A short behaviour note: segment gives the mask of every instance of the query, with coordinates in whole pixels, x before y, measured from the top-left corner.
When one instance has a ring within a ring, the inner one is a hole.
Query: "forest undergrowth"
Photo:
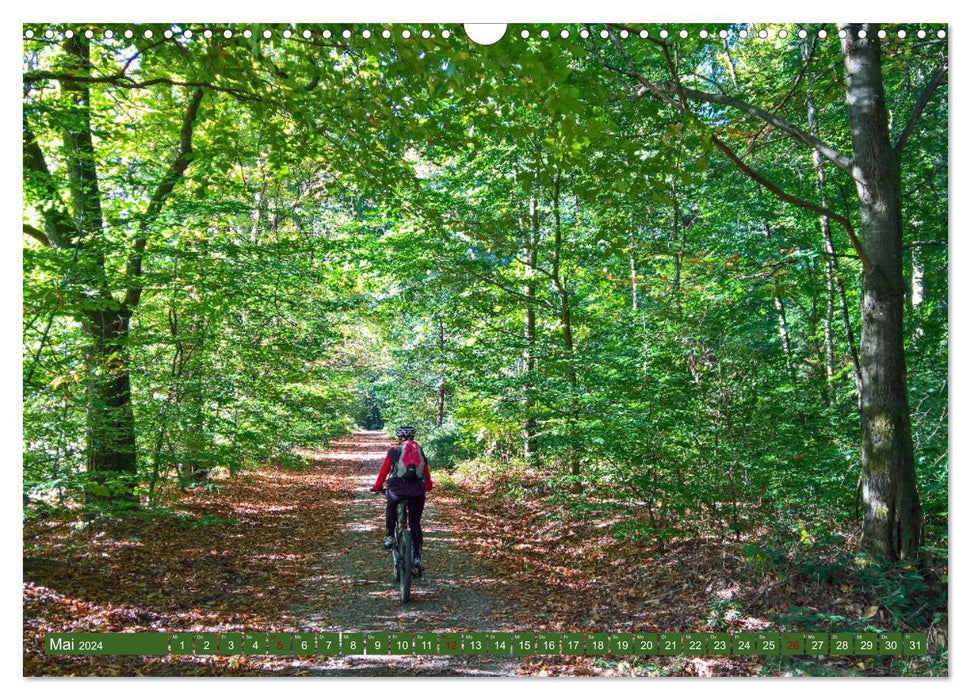
[[[700,508],[660,533],[654,532],[643,500],[624,499],[592,483],[579,490],[519,466],[485,467],[480,461],[463,464],[443,482],[458,505],[452,514],[465,520],[466,543],[480,556],[494,560],[514,584],[512,595],[522,596],[522,609],[534,626],[562,631],[703,632],[793,631],[860,632],[912,631],[927,632],[934,653],[929,657],[905,661],[875,658],[829,657],[823,667],[818,660],[799,657],[764,662],[764,673],[900,675],[947,675],[947,560],[928,552],[921,566],[876,562],[859,551],[859,530],[845,529],[821,512],[782,515],[775,510],[746,507],[746,520],[734,530]]]

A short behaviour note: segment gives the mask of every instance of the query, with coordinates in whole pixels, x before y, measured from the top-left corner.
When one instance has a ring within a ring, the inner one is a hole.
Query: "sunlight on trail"
[[[315,461],[328,463],[342,461],[346,462],[369,461],[379,461],[383,460],[386,454],[386,449],[379,452],[343,452],[325,453],[315,457]],[[340,447],[346,447],[345,444]]]
[[[292,513],[298,509],[298,505],[285,505],[249,504],[242,503],[232,507],[234,511],[246,513],[246,512],[263,514],[270,513]]]
[[[425,541],[423,556],[427,575],[413,581],[410,604],[402,606],[393,580],[390,554],[382,547],[385,497],[370,490],[390,442],[382,432],[358,433],[352,438],[334,442],[335,452],[317,453],[313,462],[332,490],[325,495],[330,505],[337,507],[339,514],[334,523],[334,539],[313,566],[317,573],[306,583],[326,591],[330,609],[311,612],[311,618],[326,618],[328,628],[349,631],[399,631],[493,630],[504,626],[490,618],[494,599],[500,595],[502,582],[481,570],[485,562],[477,562],[459,546],[451,525],[439,512],[437,491],[431,491],[427,498],[423,526]],[[365,672],[392,675],[508,675],[512,661],[487,657],[471,659],[460,658],[384,657],[377,665],[372,658],[343,660],[348,675]],[[326,673],[339,673],[331,663]]]

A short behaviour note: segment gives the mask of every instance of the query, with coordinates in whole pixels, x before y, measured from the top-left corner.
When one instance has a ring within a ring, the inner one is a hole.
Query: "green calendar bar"
[[[365,653],[364,646],[364,633],[343,633],[341,636],[341,653],[344,655],[362,655]]]
[[[292,634],[292,654],[299,656],[312,656],[316,654],[315,635],[311,632],[301,632]]]
[[[537,634],[537,653],[543,655],[554,655],[560,653],[560,643],[561,635],[554,633],[544,633],[542,632]]]
[[[389,649],[390,635],[387,633],[367,633],[365,636],[365,654],[370,655],[389,655]]]
[[[607,655],[609,652],[609,635],[600,633],[587,634],[585,638],[586,655]]]
[[[193,654],[192,633],[173,633],[170,638],[169,643],[169,652],[173,655],[189,655]]]
[[[511,656],[513,647],[512,641],[513,635],[510,633],[503,633],[487,633],[488,647],[488,652],[490,655],[503,656]]]
[[[928,651],[927,635],[923,633],[905,633],[903,636],[903,656],[925,655]]]
[[[522,656],[531,655],[536,653],[536,636],[534,633],[516,632],[513,635],[513,653],[518,656]]]
[[[628,633],[617,633],[609,635],[608,641],[609,653],[613,656],[628,656],[634,653],[633,635]]]
[[[659,653],[659,644],[658,635],[654,633],[637,633],[634,637],[634,653],[639,656],[644,656],[655,655]]]
[[[416,655],[439,655],[439,639],[437,634],[431,633],[418,633],[414,635],[414,644],[413,648]]]
[[[268,634],[264,632],[245,632],[243,636],[243,653],[252,656],[264,655],[268,654],[267,643]]]
[[[711,633],[707,635],[707,647],[709,655],[718,656],[728,656],[731,652],[731,635],[727,633]]]
[[[44,651],[45,655],[159,655],[163,656],[169,653],[169,636],[164,633],[48,633],[45,638]],[[185,653],[191,653],[191,640],[188,649]]]
[[[663,655],[678,655],[683,653],[683,639],[680,633],[661,633],[659,636],[659,653]]]
[[[751,656],[758,655],[758,633],[737,633],[732,636],[732,651],[733,655],[742,656]]]
[[[290,655],[292,647],[292,634],[288,633],[268,633],[268,653],[272,655]]]
[[[830,639],[828,633],[822,633],[814,632],[806,634],[806,653],[810,655],[819,656],[829,655]]]
[[[234,656],[242,653],[243,645],[243,633],[219,633],[218,638],[217,653],[222,656]]]
[[[832,633],[830,636],[830,655],[839,656],[849,656],[854,654],[854,633]]]
[[[856,633],[854,636],[854,654],[858,656],[871,656],[879,654],[879,635],[876,633]]]
[[[806,635],[801,633],[783,633],[781,641],[781,654],[796,656],[805,655]]]
[[[414,639],[411,634],[401,633],[392,633],[390,644],[390,653],[394,655],[411,655],[414,651]]]
[[[347,633],[329,632],[229,632],[119,633],[47,633],[43,653],[54,656],[85,655],[121,655],[274,656],[400,655],[529,656],[534,655],[603,656],[790,656],[855,656],[866,657],[927,655],[928,639],[925,633],[879,632],[827,632],[645,633],[463,632],[428,633],[394,632]]]
[[[443,633],[439,635],[439,643],[440,653],[444,655],[458,655],[462,654],[462,638],[460,633]]]
[[[463,653],[466,655],[486,655],[488,647],[488,639],[486,633],[467,633],[463,635],[462,645],[463,643]]]
[[[707,634],[703,633],[688,633],[684,635],[684,650],[686,654],[694,656],[703,655],[707,655]]]
[[[776,633],[759,632],[757,635],[757,653],[761,655],[770,656],[776,656],[780,655],[781,649],[781,644],[780,635]]]
[[[904,646],[902,633],[883,633],[879,635],[880,655],[897,656],[902,655]]]
[[[563,655],[583,655],[585,647],[584,644],[584,635],[568,633],[561,636],[561,650]]]

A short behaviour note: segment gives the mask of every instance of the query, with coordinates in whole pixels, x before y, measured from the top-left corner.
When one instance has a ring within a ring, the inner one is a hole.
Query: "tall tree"
[[[947,71],[946,62],[931,76],[896,143],[890,143],[877,24],[840,24],[848,124],[853,152],[850,158],[833,146],[783,118],[775,110],[766,110],[731,95],[710,93],[685,86],[665,41],[653,39],[664,55],[671,81],[663,83],[646,79],[614,36],[616,43],[640,89],[641,95],[650,93],[682,112],[690,111],[690,100],[727,107],[758,119],[819,154],[845,172],[855,182],[863,241],[859,240],[850,221],[826,207],[797,197],[766,179],[739,157],[712,128],[708,135],[713,145],[744,173],[784,201],[809,210],[843,225],[863,264],[863,294],[861,314],[861,450],[864,510],[864,544],[872,553],[893,559],[918,557],[922,528],[920,502],[916,487],[903,337],[903,304],[904,296],[900,186],[900,155],[925,106]]]
[[[117,500],[133,502],[136,467],[136,442],[127,341],[131,319],[142,294],[142,259],[148,230],[159,216],[170,194],[183,176],[192,159],[192,133],[205,91],[198,87],[187,98],[175,152],[138,221],[127,262],[124,289],[115,290],[106,265],[102,192],[93,137],[91,91],[92,69],[89,42],[80,34],[65,41],[65,54],[70,60],[66,72],[58,78],[66,100],[63,109],[64,125],[61,157],[66,164],[71,216],[61,200],[46,157],[25,114],[23,128],[24,169],[49,194],[43,205],[44,230],[33,237],[51,247],[73,249],[77,265],[76,284],[71,285],[77,306],[84,310],[81,320],[90,341],[87,378],[88,388],[87,467],[96,484],[88,492],[93,501]]]
[[[904,295],[902,205],[900,195],[900,152],[905,142],[905,133],[895,148],[890,140],[876,24],[844,24],[843,42],[847,110],[853,149],[852,172],[858,195],[865,253],[871,264],[864,270],[862,309],[860,402],[861,406],[864,520],[864,542],[871,551],[892,558],[916,558],[921,542],[922,518],[916,482],[904,343]]]

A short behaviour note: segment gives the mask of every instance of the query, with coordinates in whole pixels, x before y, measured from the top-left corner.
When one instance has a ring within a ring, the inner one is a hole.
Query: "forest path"
[[[318,559],[310,564],[312,574],[304,584],[312,590],[326,590],[331,604],[318,607],[304,603],[293,610],[292,617],[303,628],[349,632],[404,632],[487,631],[497,629],[488,618],[500,593],[501,581],[489,575],[486,562],[478,562],[458,545],[456,533],[436,502],[436,490],[430,491],[423,516],[425,577],[413,581],[410,603],[402,605],[393,581],[389,553],[382,547],[385,497],[370,490],[390,444],[383,432],[363,430],[333,443],[327,450],[314,454],[311,474],[322,475],[331,490],[320,495],[335,502],[338,517],[327,531],[334,537],[320,548]],[[320,659],[314,670],[332,675],[508,675],[514,672],[512,659],[452,656],[361,656]],[[312,599],[312,595],[301,595],[302,600]]]
[[[384,497],[369,491],[391,442],[380,432],[357,432],[309,455],[309,467],[301,470],[268,465],[223,481],[215,489],[197,488],[176,495],[167,517],[108,518],[88,527],[70,520],[36,525],[25,537],[24,614],[24,672],[29,675],[511,675],[521,671],[519,660],[480,656],[241,656],[172,655],[160,657],[47,656],[42,652],[45,631],[134,631],[222,632],[238,631],[453,632],[508,630],[515,626],[501,581],[490,573],[490,566],[459,546],[454,500],[431,491],[424,514],[426,576],[414,582],[411,603],[402,606],[392,582],[390,556],[383,547]]]

